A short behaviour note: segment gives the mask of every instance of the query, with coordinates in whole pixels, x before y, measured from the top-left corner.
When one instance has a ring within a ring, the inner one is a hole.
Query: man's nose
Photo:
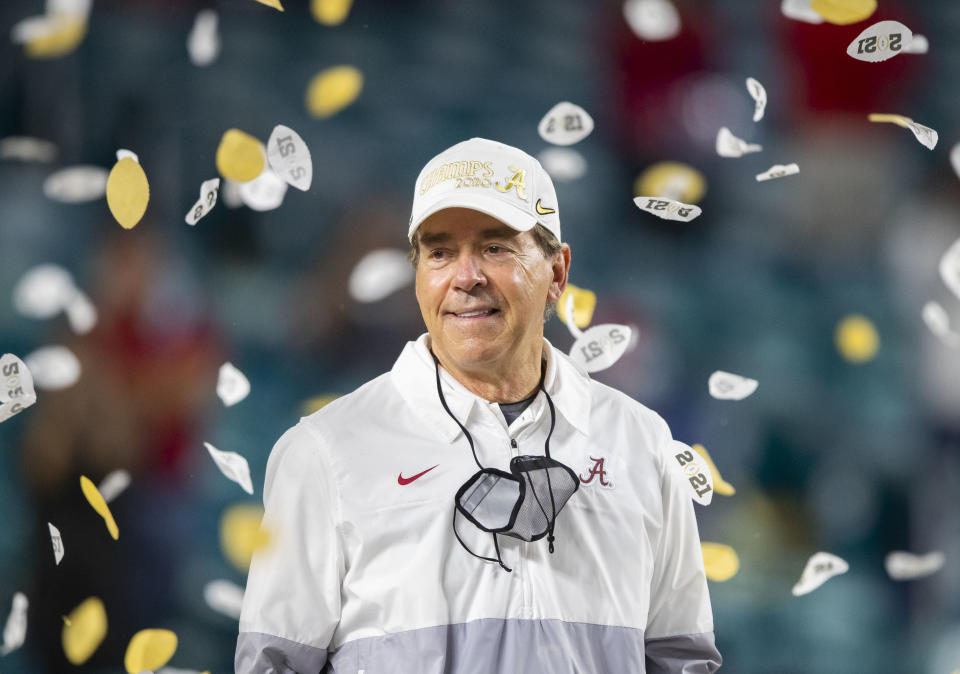
[[[462,253],[457,259],[455,263],[454,284],[456,288],[467,292],[471,291],[474,287],[486,285],[486,278],[482,268],[482,261],[475,255],[471,253]]]

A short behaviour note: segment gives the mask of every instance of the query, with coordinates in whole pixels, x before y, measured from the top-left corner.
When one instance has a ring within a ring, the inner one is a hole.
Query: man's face
[[[522,356],[540,345],[543,329],[543,314],[546,302],[558,300],[565,284],[569,260],[568,248],[551,260],[545,258],[530,231],[518,232],[487,214],[464,208],[448,208],[435,213],[422,223],[418,229],[420,257],[416,271],[416,294],[434,351],[443,362],[466,372],[508,366],[517,354]]]

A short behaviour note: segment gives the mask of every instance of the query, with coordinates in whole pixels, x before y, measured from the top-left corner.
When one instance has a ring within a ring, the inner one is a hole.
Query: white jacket
[[[278,440],[269,458],[264,489],[264,525],[272,534],[272,544],[254,556],[245,592],[235,664],[239,673],[452,674],[573,674],[710,673],[722,662],[714,644],[712,616],[693,506],[684,475],[670,458],[671,435],[663,418],[627,396],[589,378],[567,356],[545,342],[549,360],[544,385],[556,406],[556,427],[550,442],[551,456],[575,470],[582,484],[556,519],[554,555],[544,539],[530,543],[499,535],[502,558],[513,573],[469,555],[456,540],[453,529],[454,494],[478,470],[465,437],[438,401],[434,366],[425,335],[406,346],[391,370],[301,421]],[[444,394],[451,411],[471,433],[482,465],[507,470],[510,458],[519,454],[541,454],[551,417],[543,393],[508,428],[498,405],[476,397],[441,369]],[[459,517],[457,530],[476,553],[494,557],[493,538]]]

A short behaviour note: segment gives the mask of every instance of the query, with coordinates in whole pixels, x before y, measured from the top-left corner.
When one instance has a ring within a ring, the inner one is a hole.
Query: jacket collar
[[[425,424],[435,433],[447,442],[453,442],[461,432],[459,428],[442,407],[437,391],[434,361],[428,347],[429,336],[425,332],[415,342],[408,342],[391,370],[391,380],[401,396]],[[548,355],[544,386],[551,397],[558,413],[583,434],[588,434],[591,401],[589,376],[577,367],[569,358],[543,339]],[[468,390],[441,366],[441,386],[450,411],[467,427],[469,418],[475,407],[487,403]]]

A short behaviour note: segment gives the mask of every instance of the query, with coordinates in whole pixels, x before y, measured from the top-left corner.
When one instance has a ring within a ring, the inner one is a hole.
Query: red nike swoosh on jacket
[[[421,472],[413,476],[408,478],[403,478],[402,473],[398,474],[398,484],[402,485],[406,485],[418,479],[431,470],[432,470],[440,465],[438,464]]]

